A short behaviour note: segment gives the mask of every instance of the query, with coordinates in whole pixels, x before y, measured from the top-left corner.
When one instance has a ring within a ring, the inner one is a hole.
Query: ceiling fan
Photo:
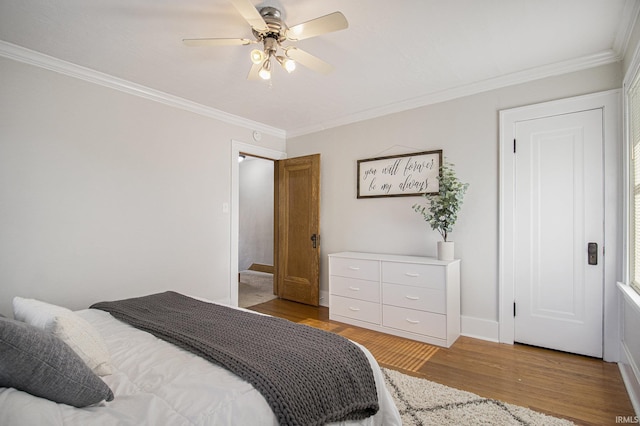
[[[271,58],[275,59],[288,73],[294,70],[297,63],[320,73],[327,74],[333,70],[332,66],[326,62],[294,46],[283,46],[282,42],[289,41],[293,42],[348,28],[348,23],[342,12],[335,12],[294,26],[289,28],[282,19],[281,11],[274,7],[268,6],[258,9],[248,0],[230,0],[238,11],[249,24],[256,39],[254,40],[243,38],[212,38],[182,39],[187,46],[209,46],[263,44],[263,49],[254,49],[251,53],[251,60],[253,64],[247,78],[251,80],[261,78],[268,81],[271,77]]]

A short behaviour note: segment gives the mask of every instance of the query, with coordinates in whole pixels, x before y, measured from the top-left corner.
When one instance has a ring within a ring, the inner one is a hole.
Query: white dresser
[[[330,319],[382,332],[441,346],[450,347],[460,334],[460,260],[441,261],[434,258],[354,252],[329,253],[329,289],[330,293],[329,312]]]

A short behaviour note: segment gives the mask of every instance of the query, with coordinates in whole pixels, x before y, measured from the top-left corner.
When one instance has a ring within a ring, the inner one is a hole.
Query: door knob
[[[314,249],[317,248],[317,244],[319,237],[318,235],[314,234],[311,237],[312,244]]]

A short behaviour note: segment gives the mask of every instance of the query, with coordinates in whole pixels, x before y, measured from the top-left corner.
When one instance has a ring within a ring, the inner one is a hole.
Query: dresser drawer
[[[444,290],[445,288],[445,268],[437,265],[431,265],[404,263],[382,262],[382,282],[389,283],[418,286]]]
[[[430,336],[442,339],[446,339],[446,316],[444,315],[385,305],[383,308],[383,326],[392,328],[423,335]]]
[[[426,287],[418,287],[384,283],[383,286],[383,304],[387,305],[391,305],[408,308],[416,310],[432,312],[442,314],[446,313],[445,294],[444,290],[434,289]]]
[[[362,280],[338,276],[332,276],[330,280],[331,284],[331,294],[342,296],[373,302],[380,302],[380,294],[379,283],[376,281],[372,281]]]
[[[378,281],[380,277],[379,270],[379,262],[373,260],[369,260],[345,258],[330,258],[330,274],[336,276],[340,276],[365,280]]]
[[[359,320],[376,324],[380,324],[380,304],[372,302],[353,299],[335,295],[330,295],[330,309],[332,315],[338,315]]]

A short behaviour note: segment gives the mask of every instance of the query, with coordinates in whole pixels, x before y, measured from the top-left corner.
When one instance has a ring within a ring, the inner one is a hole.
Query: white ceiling
[[[281,9],[289,26],[340,10],[350,22],[348,29],[297,42],[298,47],[334,65],[335,69],[328,77],[300,67],[290,75],[278,67],[270,83],[245,80],[250,67],[249,52],[256,46],[187,47],[180,41],[184,38],[219,37],[253,38],[249,26],[228,0],[0,0],[0,40],[13,44],[284,131],[292,136],[501,86],[620,60],[637,13],[639,0],[400,0],[395,2],[376,0],[281,0],[253,1],[256,6],[270,5]]]

